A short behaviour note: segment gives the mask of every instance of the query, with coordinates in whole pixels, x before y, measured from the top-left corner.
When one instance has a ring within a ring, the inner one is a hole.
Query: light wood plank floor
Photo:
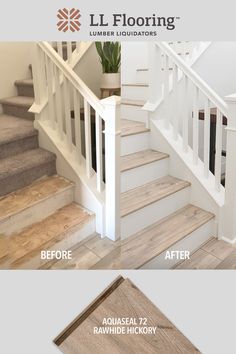
[[[227,243],[223,241],[213,238],[203,245],[191,255],[190,259],[182,262],[176,265],[173,269],[236,269],[236,247]]]
[[[101,238],[99,234],[93,234],[77,245],[71,249],[72,253],[72,260],[67,260],[53,261],[49,262],[39,269],[89,269],[93,268],[97,264],[102,263],[105,258],[105,260],[115,251],[119,257],[120,241],[114,242],[106,238]],[[105,268],[109,268],[109,266]]]

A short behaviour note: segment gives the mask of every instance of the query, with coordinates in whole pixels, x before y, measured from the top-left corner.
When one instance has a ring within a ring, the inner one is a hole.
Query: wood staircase
[[[172,268],[179,260],[165,260],[166,250],[188,250],[192,252],[214,235],[214,214],[190,204],[190,194],[191,186],[189,182],[169,175],[169,156],[164,152],[154,151],[151,144],[152,134],[145,124],[147,113],[142,110],[146,97],[148,84],[143,82],[146,69],[137,69],[137,83],[122,85],[122,119],[122,124],[121,147],[121,254],[120,262],[123,269],[147,268]],[[143,84],[138,85],[141,79]],[[142,76],[138,76],[141,71]]]
[[[0,269],[28,268],[35,269],[43,266],[49,260],[42,260],[40,256],[42,250],[67,250],[95,232],[95,215],[74,202],[74,184],[56,174],[56,156],[52,153],[43,149],[39,148],[38,133],[33,124],[34,115],[28,112],[34,100],[33,78],[29,79],[17,80],[15,84],[18,92],[17,96],[1,99],[3,112],[0,116]]]

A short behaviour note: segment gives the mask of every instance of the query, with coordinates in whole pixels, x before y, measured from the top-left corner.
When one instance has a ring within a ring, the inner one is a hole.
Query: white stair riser
[[[147,100],[148,98],[149,90],[148,86],[137,86],[133,85],[135,86],[122,86],[122,90],[121,97],[124,98],[138,100]]]
[[[122,240],[140,231],[154,223],[157,222],[175,212],[179,209],[185,206],[189,203],[190,195],[190,187],[183,189],[147,206],[121,218],[121,234]]]
[[[136,82],[139,83],[148,83],[149,81],[149,72],[148,70],[144,71],[137,70],[136,75]]]
[[[121,104],[121,115],[122,119],[126,119],[136,121],[142,122],[146,122],[148,115],[147,111],[144,110],[143,111],[141,106],[137,106]]]
[[[18,233],[24,228],[32,224],[42,220],[55,212],[59,209],[73,202],[74,198],[74,186],[72,186],[52,196],[51,196],[44,200],[40,201],[34,205],[33,205],[28,208],[21,211],[16,214],[6,218],[0,221],[0,229],[2,234],[6,235],[10,235],[17,232]]]
[[[93,218],[87,223],[81,227],[81,226],[78,227],[72,232],[69,231],[67,235],[60,241],[52,246],[45,249],[47,252],[48,250],[63,251],[68,250],[76,245],[80,242],[82,241],[92,234],[95,233],[96,228],[95,223],[95,218]],[[40,254],[36,254],[38,255],[34,257],[30,260],[21,265],[20,265],[18,269],[36,269],[41,267],[50,261],[41,259]],[[73,258],[73,254],[72,252],[72,256]]]
[[[214,233],[214,219],[212,219],[184,238],[168,249],[168,251],[188,251],[192,253],[196,250],[203,244],[211,238]],[[181,261],[176,259],[170,260],[165,260],[166,251],[153,259],[142,267],[142,269],[171,269]]]
[[[125,136],[126,137],[121,137],[121,156],[127,155],[130,154],[141,151],[146,150],[149,148],[150,134],[149,132],[145,132],[143,133],[137,134]]]
[[[129,190],[143,185],[165,176],[168,174],[168,170],[169,160],[170,159],[167,158],[147,164],[125,171],[121,173],[121,192],[124,192]]]

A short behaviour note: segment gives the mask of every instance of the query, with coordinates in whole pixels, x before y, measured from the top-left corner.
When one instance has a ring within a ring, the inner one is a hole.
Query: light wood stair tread
[[[12,96],[14,97],[5,98],[1,99],[0,102],[2,104],[17,106],[28,108],[30,108],[34,102],[34,98],[33,97],[21,96]]]
[[[141,107],[145,105],[144,104],[147,102],[143,100],[141,100],[127,99],[123,98],[121,101],[121,104],[126,105]]]
[[[149,84],[145,83],[126,83],[121,85],[124,87],[149,87]]]
[[[41,221],[31,225],[32,226],[27,227],[18,234],[13,234],[8,238],[2,237],[1,242],[8,251],[7,255],[1,251],[3,248],[0,249],[0,267],[7,263],[9,268],[17,268],[34,257],[40,255],[41,250],[46,250],[52,248],[59,242],[66,239],[75,230],[82,229],[84,225],[94,218],[94,215],[89,214],[89,213],[76,203],[72,203],[67,205]]]
[[[28,119],[19,118],[14,116],[3,114],[1,115],[0,116],[0,146],[6,143],[15,141],[19,139],[22,139],[26,137],[37,135],[38,133],[36,129],[34,129],[33,122],[28,120]]]
[[[207,222],[214,218],[213,214],[197,207],[192,205],[188,205],[156,223],[148,227],[134,235],[131,236],[122,242],[121,249],[121,256],[122,268],[127,269],[134,269],[139,268],[157,256],[194,231]]]
[[[138,134],[151,131],[149,130],[151,129],[146,128],[145,123],[141,122],[128,120],[126,119],[122,119],[121,122],[121,136],[123,137]]]
[[[26,187],[18,190],[0,198],[0,221],[4,219],[9,218],[14,215],[22,211],[30,208],[39,202],[51,197],[55,197],[56,194],[70,188],[74,185],[73,183],[60,176],[54,175],[55,176],[45,177],[38,180]]]
[[[144,207],[162,199],[168,196],[189,186],[191,186],[189,182],[170,176],[166,176],[141,186],[128,191],[121,194],[121,218],[136,211]]]
[[[15,83],[16,86],[20,86],[22,85],[27,86],[31,86],[32,88],[33,84],[33,80],[31,77],[30,79],[26,79],[16,80]]]
[[[78,316],[74,320],[54,341],[54,342],[64,354],[78,353],[89,354],[94,353],[98,354],[111,353],[139,353],[160,354],[174,353],[182,354],[186,353],[190,354],[200,352],[152,302],[128,279],[122,277],[118,277]],[[148,318],[149,326],[157,326],[157,332],[147,335],[137,335],[133,334],[125,335],[116,334],[108,335],[104,334],[91,336],[95,327],[101,324],[104,318],[112,318]]]
[[[137,71],[140,72],[145,71],[149,71],[149,69],[147,68],[138,68]]]
[[[123,172],[143,165],[147,164],[164,159],[169,157],[169,155],[158,151],[150,150],[144,150],[146,151],[142,151],[123,156],[121,158],[121,172]]]
[[[39,148],[37,149],[29,150],[11,157],[6,158],[0,160],[0,180],[32,168],[48,162],[56,160],[56,156],[52,153],[43,149]]]

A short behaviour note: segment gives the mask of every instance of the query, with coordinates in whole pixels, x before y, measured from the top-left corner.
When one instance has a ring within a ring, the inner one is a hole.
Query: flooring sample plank
[[[85,309],[54,341],[64,354],[89,354],[93,353],[100,354],[110,353],[115,354],[183,354],[199,353],[198,349],[174,326],[154,304],[129,280],[119,276],[103,293],[94,300],[92,304]],[[109,319],[114,323],[105,323]]]

